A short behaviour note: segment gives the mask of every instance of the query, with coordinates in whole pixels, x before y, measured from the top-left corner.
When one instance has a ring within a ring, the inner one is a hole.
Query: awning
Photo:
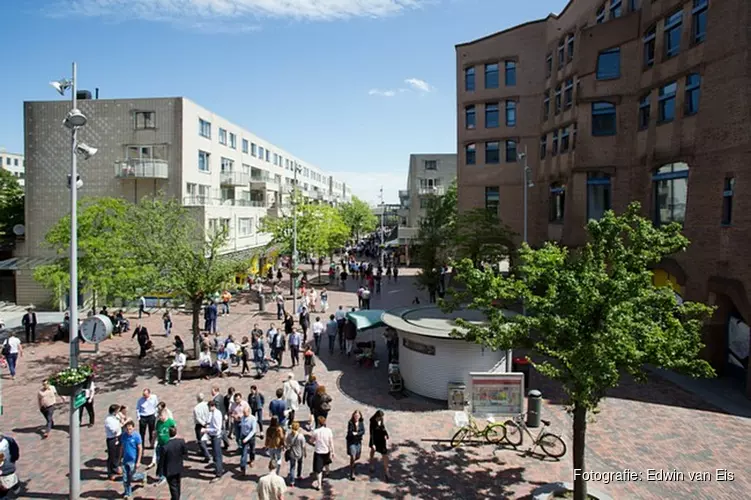
[[[377,328],[385,326],[385,323],[381,319],[385,311],[383,310],[359,310],[361,311],[349,312],[346,315],[349,320],[355,323],[358,331],[365,331],[365,330]]]
[[[18,257],[0,261],[0,270],[9,270],[14,271],[19,270],[33,270],[40,266],[53,263],[57,260],[56,257]]]

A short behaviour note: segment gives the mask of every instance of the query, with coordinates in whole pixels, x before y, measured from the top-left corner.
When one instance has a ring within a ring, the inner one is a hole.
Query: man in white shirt
[[[164,383],[169,385],[170,381],[170,374],[172,370],[177,370],[177,379],[175,383],[176,385],[180,384],[183,371],[186,365],[187,361],[186,355],[180,350],[176,350],[174,355],[174,359],[172,364],[166,369],[165,375],[165,379]]]
[[[315,353],[319,354],[322,335],[324,331],[325,327],[320,317],[316,317],[316,320],[312,326],[313,338],[314,336]]]
[[[210,413],[208,404],[203,393],[199,393],[196,397],[197,403],[193,410],[193,414],[195,437],[206,463],[212,462],[211,455],[208,450],[207,444],[202,438],[203,434],[203,430],[207,427],[210,416]]]
[[[154,448],[156,418],[157,406],[159,402],[158,398],[154,393],[153,395],[148,387],[143,390],[142,396],[138,401],[136,407],[136,413],[139,424],[139,433],[143,441],[144,448],[145,448],[146,436],[145,432],[148,427],[149,434],[149,443],[151,448]]]
[[[277,474],[277,460],[271,459],[268,466],[269,470],[269,473],[261,477],[258,481],[257,489],[258,499],[261,500],[282,500],[287,488],[284,479]]]
[[[118,463],[120,455],[120,444],[119,439],[122,432],[121,422],[117,415],[120,410],[120,405],[114,404],[109,406],[109,412],[104,421],[107,455],[107,470],[110,481],[114,481],[118,472]]]
[[[238,349],[237,345],[234,341],[232,335],[230,335],[225,345],[225,349],[229,355],[230,359],[235,366],[237,366],[241,363],[238,357]]]
[[[223,417],[221,412],[216,406],[214,399],[208,402],[209,410],[209,417],[207,426],[203,431],[204,435],[208,436],[208,439],[212,446],[216,475],[215,480],[221,479],[224,473],[223,464],[222,446],[223,426]]]
[[[362,309],[370,309],[370,305],[371,293],[369,289],[365,288],[364,288],[361,295],[361,301],[362,305],[361,306]]]
[[[283,398],[285,401],[287,410],[289,411],[286,422],[288,427],[291,425],[295,418],[295,413],[298,409],[302,394],[302,389],[299,384],[294,378],[294,374],[290,372],[287,376],[287,380],[283,384]]]
[[[20,340],[11,329],[10,335],[3,344],[3,351],[8,365],[12,380],[15,380],[16,368],[18,357],[23,355],[23,351]]]

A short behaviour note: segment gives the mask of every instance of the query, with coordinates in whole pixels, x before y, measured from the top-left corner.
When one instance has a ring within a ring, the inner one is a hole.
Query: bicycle
[[[544,425],[535,438],[527,426],[524,417],[528,414],[524,413],[504,422],[506,434],[505,437],[508,443],[515,447],[520,446],[523,441],[523,431],[525,431],[533,441],[533,446],[527,450],[527,454],[533,454],[538,445],[548,457],[555,458],[563,457],[566,453],[567,447],[564,441],[556,435],[544,430],[551,425],[550,421],[542,419],[541,422]]]
[[[494,422],[491,416],[487,418],[488,423],[482,430],[478,425],[476,419],[469,413],[467,413],[469,421],[458,430],[451,439],[451,447],[455,448],[461,445],[464,441],[476,438],[480,438],[492,444],[500,444],[506,437],[506,426],[502,423]]]

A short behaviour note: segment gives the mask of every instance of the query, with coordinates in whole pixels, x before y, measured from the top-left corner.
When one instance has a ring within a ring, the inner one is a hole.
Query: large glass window
[[[472,165],[476,164],[476,144],[472,143],[465,146],[465,160],[467,165]]]
[[[516,86],[516,61],[505,61],[505,86]]]
[[[732,222],[732,210],[734,191],[735,180],[734,177],[726,177],[724,180],[723,198],[722,215],[721,223],[724,225],[730,225]]]
[[[639,101],[638,124],[640,131],[649,127],[650,117],[651,98],[651,94],[646,94],[641,97]]]
[[[499,68],[497,63],[490,64],[485,64],[485,89],[494,89],[499,87]]]
[[[680,10],[667,17],[664,21],[664,48],[665,58],[669,58],[677,55],[680,51],[680,43],[682,27],[682,10]]]
[[[658,92],[658,123],[664,123],[673,121],[675,117],[675,100],[677,88],[677,84],[675,81],[660,88]]]
[[[700,91],[701,77],[699,73],[693,73],[686,76],[685,89],[685,115],[689,116],[697,113],[699,109]]]
[[[687,163],[679,162],[665,165],[661,167],[653,174],[654,196],[654,213],[656,225],[666,224],[672,222],[684,223],[686,212],[688,183],[689,167]]]
[[[516,126],[516,119],[517,115],[516,110],[516,101],[510,100],[506,100],[505,105],[506,122],[506,126],[511,127]]]
[[[593,219],[598,220],[603,216],[606,211],[611,209],[611,180],[610,175],[602,172],[593,172],[587,174],[587,220]]]
[[[549,222],[554,223],[563,223],[565,206],[565,187],[560,183],[554,183],[550,185],[549,208]]]
[[[601,80],[616,79],[620,77],[620,48],[613,48],[606,50],[599,53],[597,63],[596,76],[597,80]]]
[[[705,41],[706,37],[707,21],[708,0],[694,0],[692,12],[692,35],[693,43],[697,44]]]
[[[485,187],[485,208],[490,211],[494,213],[498,212],[500,198],[499,193],[499,189],[498,185],[493,187]]]
[[[517,142],[514,140],[507,140],[505,144],[505,162],[517,162]]]
[[[465,127],[468,129],[475,129],[476,125],[476,113],[474,105],[470,105],[465,107]]]
[[[485,128],[497,128],[499,125],[499,103],[485,103]]]
[[[592,103],[592,136],[606,136],[615,135],[617,131],[616,108],[615,104],[608,102],[601,101]]]
[[[464,71],[465,87],[465,91],[475,91],[475,67],[467,67]]]
[[[500,161],[499,151],[500,145],[499,141],[490,141],[485,143],[485,164],[498,164]]]
[[[643,39],[644,51],[644,58],[643,63],[645,68],[653,67],[655,59],[656,35],[656,28],[657,27],[653,26],[645,32]]]

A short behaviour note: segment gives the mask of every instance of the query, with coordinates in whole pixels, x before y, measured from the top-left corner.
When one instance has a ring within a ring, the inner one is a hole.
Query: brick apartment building
[[[751,394],[748,372],[751,276],[748,253],[751,242],[751,197],[746,195],[751,184],[751,55],[749,51],[751,1],[743,0],[571,0],[561,13],[456,46],[459,206],[497,208],[502,219],[521,234],[524,168],[520,153],[525,152],[534,185],[529,188],[529,241],[534,245],[548,239],[574,247],[585,242],[584,223],[611,208],[620,212],[633,200],[641,202],[645,214],[659,224],[681,220],[691,244],[687,252],[664,261],[655,272],[655,282],[670,284],[681,297],[713,304],[719,308],[705,330],[706,356],[720,373],[737,377]]]

